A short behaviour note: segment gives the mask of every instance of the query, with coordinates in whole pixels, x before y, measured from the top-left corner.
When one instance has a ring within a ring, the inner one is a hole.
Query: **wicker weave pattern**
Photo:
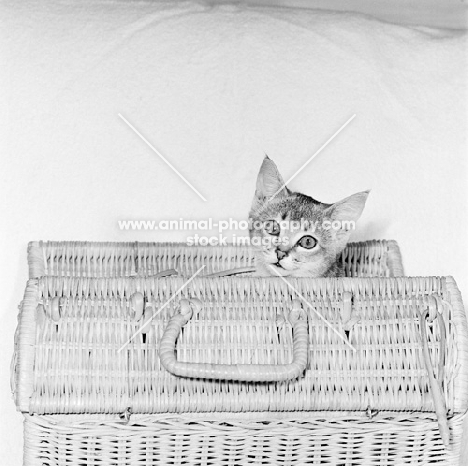
[[[126,423],[110,417],[72,419],[68,416],[25,416],[25,443],[29,446],[25,451],[25,466],[61,466],[65,464],[75,466],[118,466],[127,465],[138,466],[165,465],[172,466],[193,465],[216,466],[262,465],[285,466],[323,465],[334,466],[379,466],[426,465],[435,463],[439,466],[458,466],[463,415],[456,415],[449,421],[454,440],[450,450],[445,449],[439,437],[435,416],[429,413],[409,414],[388,413],[371,420],[357,414],[333,416],[329,414],[309,413],[307,419],[288,418],[281,420],[242,419],[200,420],[182,417],[159,419],[154,416],[141,416]]]
[[[245,248],[191,248],[181,245],[145,243],[31,243],[29,251],[30,277],[45,277],[29,281],[21,308],[12,367],[12,385],[18,407],[25,413],[25,466],[96,465],[276,465],[383,466],[420,465],[464,466],[468,432],[468,327],[459,292],[451,277],[404,278],[398,246],[393,241],[350,244],[342,255],[347,277],[400,277],[394,278],[289,279],[289,283],[311,304],[298,309],[298,295],[280,279],[244,277],[226,278],[196,278],[119,354],[118,349],[139,329],[146,316],[154,314],[201,264],[209,273],[253,265],[252,251]],[[186,303],[202,303],[189,321],[177,330],[176,357],[197,373],[194,363],[234,365],[291,365],[294,338],[308,334],[306,372],[293,380],[269,383],[198,379],[174,376],[162,367],[158,354],[161,338],[171,317],[176,322]],[[308,316],[299,333],[292,331],[291,310]],[[356,353],[313,312],[318,311],[357,349]],[[151,278],[154,274],[176,267],[182,277]],[[147,303],[143,316],[135,304],[144,294]],[[434,374],[430,387],[428,370]],[[70,276],[103,278],[66,278]]]
[[[115,277],[124,276],[151,276],[167,269],[175,268],[183,276],[191,275],[204,264],[206,274],[233,268],[251,266],[255,263],[252,248],[236,246],[222,247],[198,247],[188,246],[181,243],[104,243],[82,242],[31,242],[28,251],[29,273],[30,279],[47,275],[62,276]],[[379,276],[386,277],[403,275],[400,251],[395,241],[370,241],[359,243],[349,243],[342,256],[346,276]]]
[[[22,328],[18,341],[18,363],[15,379],[21,388],[15,393],[20,410],[33,413],[120,413],[130,407],[134,413],[235,411],[365,410],[368,406],[380,410],[434,411],[434,407],[423,360],[418,314],[430,305],[430,297],[437,296],[443,305],[440,310],[446,323],[445,367],[443,373],[443,391],[447,408],[452,412],[463,412],[468,406],[467,327],[459,293],[451,279],[439,278],[349,279],[289,280],[292,285],[338,330],[344,334],[341,316],[343,291],[353,293],[355,314],[361,320],[349,331],[349,340],[357,349],[356,354],[308,308],[303,307],[309,314],[309,366],[303,378],[288,382],[266,384],[184,379],[172,376],[161,367],[157,351],[160,339],[168,320],[178,309],[178,297],[155,318],[145,336],[139,335],[121,354],[116,351],[142,324],[131,316],[128,299],[136,291],[142,291],[157,310],[185,281],[180,278],[150,279],[74,279],[47,277],[29,282],[19,324]],[[277,317],[291,309],[293,294],[281,279],[224,278],[208,279],[196,278],[180,293],[180,298],[198,297],[205,307],[184,329],[177,345],[177,358],[182,361],[221,364],[288,364],[292,357],[292,334],[290,324],[278,325]],[[440,330],[435,320],[427,323],[428,346],[435,374],[441,357]],[[56,322],[49,317],[37,318],[37,305],[42,302],[47,314],[51,297],[65,297],[60,319]]]

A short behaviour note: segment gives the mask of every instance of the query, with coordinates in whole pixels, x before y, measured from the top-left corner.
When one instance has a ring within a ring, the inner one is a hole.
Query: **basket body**
[[[28,250],[29,276],[35,278],[49,275],[54,276],[113,277],[152,276],[166,269],[174,268],[183,276],[189,276],[205,265],[204,274],[239,267],[254,266],[254,253],[251,248],[238,246],[218,247],[200,247],[188,246],[182,243],[116,243],[76,242],[41,242],[30,242]],[[391,277],[404,275],[399,247],[395,241],[368,241],[348,244],[341,256],[346,277]]]
[[[218,465],[266,464],[393,465],[436,463],[448,466],[461,464],[462,437],[468,403],[468,328],[459,292],[452,278],[356,278],[330,279],[230,278],[196,278],[187,284],[184,278],[85,278],[45,277],[29,281],[21,308],[12,378],[17,407],[25,414],[25,465],[85,465],[183,464]],[[303,297],[303,310],[307,315],[309,347],[307,369],[297,379],[279,382],[196,379],[174,376],[162,366],[157,353],[168,322],[180,311],[182,300],[196,298],[204,305],[179,334],[175,350],[178,359],[187,363],[280,365],[291,361],[295,342],[289,317],[296,297]],[[450,428],[450,449],[444,446],[427,371],[437,374]],[[147,309],[160,309],[144,332],[137,334],[146,314],[138,316],[131,304],[135,292],[144,294]],[[351,296],[351,317],[344,321],[345,296]],[[53,303],[60,299],[60,314],[54,318]],[[428,309],[432,318],[422,322],[419,315]],[[428,350],[430,367],[424,365],[423,349]]]

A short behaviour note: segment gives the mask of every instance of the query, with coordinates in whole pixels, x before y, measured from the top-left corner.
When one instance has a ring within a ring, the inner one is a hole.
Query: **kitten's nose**
[[[277,249],[276,252],[278,260],[278,261],[282,260],[286,255],[287,257],[287,253],[279,249]]]

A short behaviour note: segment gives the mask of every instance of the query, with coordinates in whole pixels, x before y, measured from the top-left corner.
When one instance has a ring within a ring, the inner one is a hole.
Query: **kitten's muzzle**
[[[278,260],[278,262],[282,260],[282,259],[288,255],[287,252],[283,251],[277,248],[276,253]]]

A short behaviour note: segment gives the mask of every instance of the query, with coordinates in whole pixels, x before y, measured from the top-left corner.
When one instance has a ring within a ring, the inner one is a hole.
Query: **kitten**
[[[263,276],[278,275],[300,277],[334,277],[343,275],[342,265],[338,263],[338,257],[347,244],[352,229],[362,213],[369,191],[360,192],[333,204],[322,203],[306,195],[290,191],[285,185],[274,162],[266,155],[258,175],[256,189],[250,213],[249,233],[256,257],[256,275]]]

